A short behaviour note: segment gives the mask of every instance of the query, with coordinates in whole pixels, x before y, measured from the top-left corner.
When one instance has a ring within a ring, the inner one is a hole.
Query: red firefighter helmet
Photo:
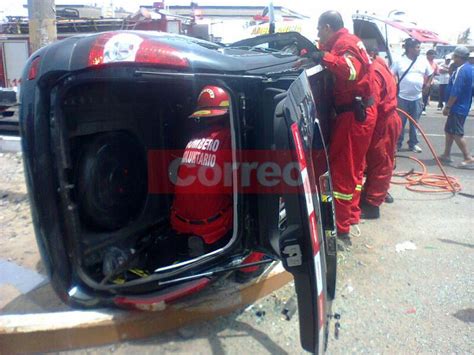
[[[197,102],[197,106],[196,110],[190,117],[194,118],[209,117],[219,116],[227,114],[229,109],[229,96],[227,92],[223,89],[219,87],[215,86],[208,85],[203,88],[200,93]]]

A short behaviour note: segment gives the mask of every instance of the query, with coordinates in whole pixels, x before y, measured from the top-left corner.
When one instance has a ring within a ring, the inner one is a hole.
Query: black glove
[[[321,64],[325,52],[318,50],[315,51],[309,54],[309,58],[312,59],[315,64]]]

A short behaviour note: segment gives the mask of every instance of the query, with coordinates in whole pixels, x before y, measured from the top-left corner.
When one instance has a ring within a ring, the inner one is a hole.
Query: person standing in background
[[[469,56],[468,61],[471,65],[471,66],[473,73],[473,77],[472,94],[473,98],[474,96],[474,52],[471,52]]]
[[[425,80],[423,88],[423,106],[422,115],[426,115],[426,107],[428,104],[430,98],[431,88],[432,83],[434,76],[439,74],[439,70],[438,65],[434,60],[436,52],[432,49],[431,49],[426,52],[426,57],[429,63],[433,70],[433,74],[430,76],[425,76]]]
[[[468,61],[469,55],[469,50],[463,46],[457,46],[454,52],[452,58],[456,68],[454,73],[451,75],[447,89],[447,95],[448,99],[443,111],[443,115],[447,117],[445,128],[445,149],[443,154],[439,157],[442,162],[449,163],[453,163],[450,155],[453,142],[456,142],[465,159],[459,164],[458,168],[465,168],[474,169],[474,158],[470,153],[464,135],[464,125],[472,103],[472,92],[473,70],[471,65]]]
[[[423,108],[422,95],[423,87],[425,82],[425,78],[433,75],[433,70],[431,66],[425,58],[419,56],[420,52],[420,42],[412,38],[407,38],[404,43],[405,53],[399,60],[394,62],[391,68],[392,72],[398,81],[398,108],[402,110],[412,117],[418,123]],[[409,137],[408,144],[409,150],[420,154],[423,150],[418,145],[417,131],[415,126],[410,120],[409,129]],[[397,143],[398,151],[402,146],[404,138],[404,128],[408,119],[404,113],[399,113],[402,120],[402,131]]]
[[[445,62],[439,66],[439,74],[438,78],[439,86],[439,94],[437,110],[440,111],[444,108],[444,104],[446,100],[445,95],[447,86],[449,82],[449,78],[450,76],[449,72],[449,68],[451,60],[450,56],[446,56],[445,58]]]

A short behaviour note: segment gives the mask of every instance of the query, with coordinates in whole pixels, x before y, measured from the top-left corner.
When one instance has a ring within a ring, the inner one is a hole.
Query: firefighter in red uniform
[[[197,109],[190,117],[194,119],[198,127],[195,135],[191,138],[186,146],[178,171],[178,179],[176,184],[174,200],[171,211],[171,225],[180,237],[184,237],[187,245],[187,254],[191,257],[196,257],[217,249],[224,246],[230,239],[232,233],[233,217],[233,193],[231,179],[226,178],[224,174],[231,171],[232,157],[232,151],[229,112],[229,94],[220,87],[208,85],[202,89],[198,98]],[[246,281],[245,275],[252,276],[261,269],[255,266],[242,269],[238,274],[242,281]],[[261,260],[265,254],[254,252],[243,262],[248,263]]]
[[[385,61],[381,58],[376,56],[376,50],[370,50],[373,61],[372,68],[373,66],[374,99],[377,110],[377,119],[371,142],[366,157],[365,164],[366,180],[361,194],[358,190],[354,195],[354,202],[352,214],[351,224],[357,225],[361,217],[365,219],[377,219],[380,215],[379,206],[383,203],[387,196],[394,165],[396,144],[398,138],[401,130],[401,121],[396,111],[397,103],[397,90],[395,81]],[[359,177],[358,185],[362,184],[363,176],[362,171]]]
[[[197,131],[191,138],[186,146],[178,171],[178,179],[176,183],[175,194],[171,212],[171,226],[177,233],[186,237],[190,256],[198,256],[224,245],[233,223],[233,211],[232,186],[225,186],[224,172],[225,164],[232,164],[231,145],[231,138],[229,124],[229,96],[222,88],[214,86],[205,86],[198,97],[197,109],[190,117],[196,121]]]
[[[374,95],[377,106],[377,120],[376,125],[372,139],[366,158],[366,179],[363,190],[361,200],[362,218],[369,219],[374,219],[379,218],[380,214],[379,207],[385,200],[387,196],[395,160],[396,143],[401,131],[401,120],[396,110],[397,106],[397,92],[396,83],[391,72],[386,63],[383,59],[377,56],[376,51],[373,51],[374,87],[375,85]]]
[[[350,244],[349,236],[354,192],[356,191],[357,180],[363,167],[363,161],[367,151],[375,124],[376,114],[372,96],[372,74],[371,61],[360,39],[350,33],[345,29],[341,15],[335,11],[328,11],[321,15],[318,22],[318,34],[322,51],[317,51],[311,54],[311,59],[317,64],[322,64],[334,75],[334,93],[336,117],[331,133],[329,145],[329,160],[333,185],[336,210],[336,219],[338,235],[341,240]]]

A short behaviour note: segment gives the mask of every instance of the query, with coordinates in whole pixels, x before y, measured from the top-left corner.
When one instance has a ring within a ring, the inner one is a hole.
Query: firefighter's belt
[[[335,105],[335,110],[337,115],[347,112],[355,112],[358,108],[356,105],[360,104],[356,101],[352,101],[354,102],[340,105]],[[375,103],[373,97],[369,97],[369,98],[362,101],[364,107],[366,108],[371,106]]]

